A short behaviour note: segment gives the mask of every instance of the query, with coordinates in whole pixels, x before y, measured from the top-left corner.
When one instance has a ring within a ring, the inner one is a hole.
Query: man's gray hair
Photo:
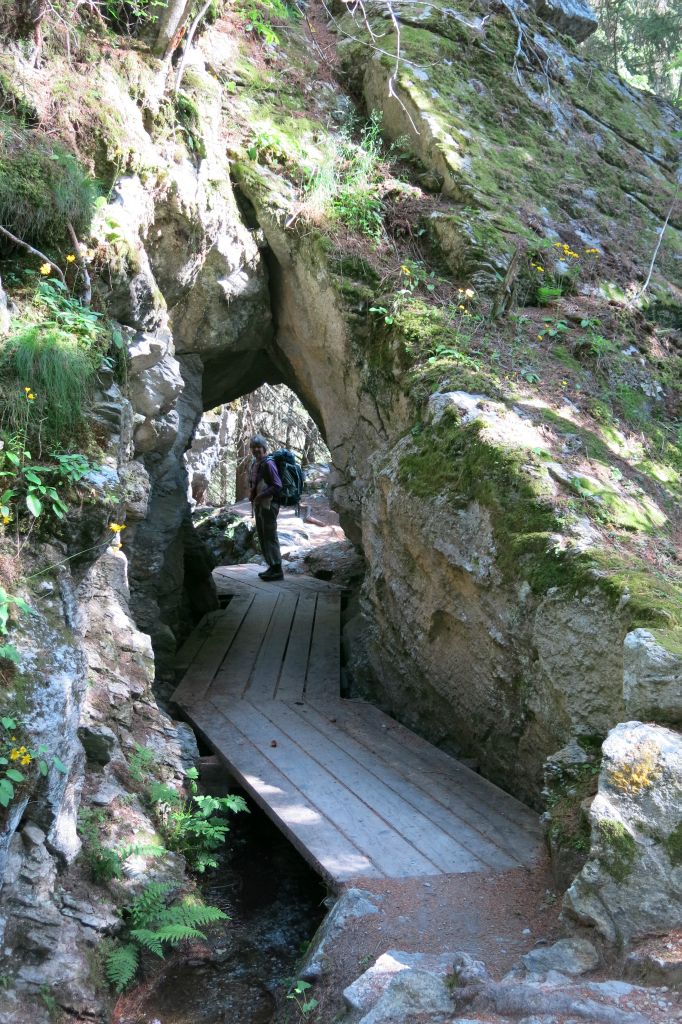
[[[256,434],[251,437],[250,442],[250,448],[257,446],[263,447],[267,452],[268,446],[266,439],[260,434]]]

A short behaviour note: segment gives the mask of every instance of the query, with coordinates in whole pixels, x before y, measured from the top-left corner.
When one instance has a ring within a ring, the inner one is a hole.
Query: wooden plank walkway
[[[173,699],[232,773],[319,872],[334,885],[365,877],[403,878],[448,873],[501,871],[533,865],[543,849],[538,819],[528,808],[370,705],[340,698],[340,595],[337,587],[306,577],[265,584],[257,578],[258,566],[225,567],[217,571],[219,588],[232,596],[225,610],[207,615],[179,653],[178,661],[183,677]]]

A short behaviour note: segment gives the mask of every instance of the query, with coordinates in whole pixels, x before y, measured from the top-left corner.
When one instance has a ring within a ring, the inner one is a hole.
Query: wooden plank
[[[283,832],[304,857],[327,879],[334,884],[360,877],[382,877],[382,873],[370,857],[365,854],[325,816],[313,802],[302,794],[253,744],[248,738],[211,705],[204,705],[192,710],[191,719],[208,743],[256,802]]]
[[[252,704],[247,700],[234,702],[225,714],[282,773],[328,818],[389,877],[440,874],[439,868],[405,839],[378,813],[357,796],[299,745],[292,740]],[[267,705],[268,710],[287,706],[276,700]],[[310,742],[314,743],[316,739],[311,728]]]
[[[323,593],[341,593],[343,587],[330,581],[319,580],[313,577],[287,574],[286,563],[283,563],[284,575],[284,580],[269,583],[261,581],[257,574],[265,568],[261,565],[248,563],[243,565],[217,567],[213,572],[214,579],[221,592],[229,593],[231,589],[240,591],[244,589],[266,589],[271,590],[275,588],[279,591],[285,589],[291,590],[296,592],[307,591]]]
[[[318,597],[305,687],[306,699],[338,698],[340,694],[340,594],[325,594]]]
[[[303,700],[306,670],[308,662],[309,651],[317,598],[314,594],[308,593],[300,595],[279,681],[275,697],[279,700]]]
[[[217,624],[225,615],[226,609],[222,608],[205,614],[198,624],[176,653],[175,658],[176,679],[180,680],[197,656],[199,651],[214,630]]]
[[[279,596],[276,592],[272,593],[258,592],[254,596],[249,608],[227,656],[222,663],[212,682],[209,693],[210,699],[219,703],[243,696],[264,639]]]
[[[263,643],[256,660],[246,694],[250,700],[274,699],[278,681],[294,618],[298,597],[295,593],[278,593],[276,606],[268,627]]]
[[[325,764],[331,763],[327,750],[328,745],[333,745],[364,768],[380,787],[376,792],[384,811],[390,806],[380,794],[385,786],[404,803],[400,813],[416,821],[427,820],[422,832],[424,843],[430,843],[433,829],[445,833],[460,852],[443,869],[448,872],[511,869],[524,863],[506,850],[507,844],[502,836],[496,841],[469,826],[467,819],[467,808],[459,807],[456,813],[451,805],[447,808],[433,798],[428,791],[413,782],[409,773],[396,769],[382,758],[379,741],[370,750],[339,727],[333,705],[329,705],[328,714],[323,714],[309,704],[301,705],[286,705],[298,718],[307,720],[321,733],[320,748],[324,745]],[[351,774],[347,771],[343,779],[350,782]],[[445,854],[450,857],[450,847],[445,845]],[[420,849],[428,853],[428,848],[417,843]],[[288,732],[290,727],[281,726]]]
[[[313,719],[315,712],[308,714],[309,706],[298,707],[280,703],[271,703],[267,706],[260,705],[259,710],[288,737],[311,755],[317,763],[338,779],[366,804],[378,811],[394,829],[445,873],[454,873],[484,871],[491,866],[511,868],[519,864],[479,837],[477,845],[490,855],[486,862],[452,836],[458,827],[466,836],[468,830],[463,822],[455,820],[448,832],[434,819],[447,817],[442,808],[433,818],[428,814],[426,795],[419,793],[420,799],[411,804],[402,796],[406,785],[403,779],[395,779],[393,788],[382,776],[391,775],[377,758],[360,761],[339,744],[348,739],[340,729],[319,727],[323,724]],[[470,840],[475,846],[477,837],[472,833]]]
[[[368,702],[340,701],[329,705],[318,705],[322,715],[326,710],[337,719],[337,724],[367,748],[381,754],[382,758],[396,770],[402,772],[444,806],[450,808],[471,826],[495,842],[504,841],[506,850],[526,864],[534,861],[542,847],[541,831],[537,815],[525,805],[390,718]]]
[[[212,633],[202,646],[171,698],[175,703],[185,706],[203,698],[232,643],[253,601],[252,596],[234,597],[214,626]]]

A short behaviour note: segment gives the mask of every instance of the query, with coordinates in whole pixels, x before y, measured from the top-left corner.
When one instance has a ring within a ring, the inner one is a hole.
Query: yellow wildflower
[[[19,759],[22,755],[18,749],[15,748],[11,750],[10,756],[10,760],[14,761]]]
[[[462,304],[461,303],[458,307],[458,309],[466,311],[466,307]]]
[[[404,275],[409,276],[411,275],[411,271],[410,268],[405,265],[401,265],[401,271]]]
[[[6,525],[11,522],[11,517],[8,515],[3,515],[2,520],[4,525]]]
[[[116,523],[109,524],[109,528],[113,533],[118,534],[127,527],[125,525]]]
[[[33,392],[29,391],[27,395],[27,399],[30,401],[34,401],[36,397],[36,396]]]
[[[25,389],[24,390],[27,395],[31,390],[31,388],[27,386],[23,388]]]
[[[538,265],[536,268],[539,273],[544,273],[544,268]]]
[[[31,762],[32,758],[30,754],[26,753],[20,760],[20,764],[23,766],[29,765]]]
[[[68,263],[72,263],[76,261],[76,256],[73,254],[68,254],[66,257],[66,262]]]
[[[49,276],[51,272],[51,264],[46,262],[41,265],[39,269],[40,274],[44,276]]]

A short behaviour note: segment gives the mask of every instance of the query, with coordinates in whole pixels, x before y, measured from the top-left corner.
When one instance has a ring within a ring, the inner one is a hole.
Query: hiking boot
[[[282,570],[281,565],[274,566],[270,566],[266,571],[258,574],[263,581],[274,581],[283,580],[284,576]]]

